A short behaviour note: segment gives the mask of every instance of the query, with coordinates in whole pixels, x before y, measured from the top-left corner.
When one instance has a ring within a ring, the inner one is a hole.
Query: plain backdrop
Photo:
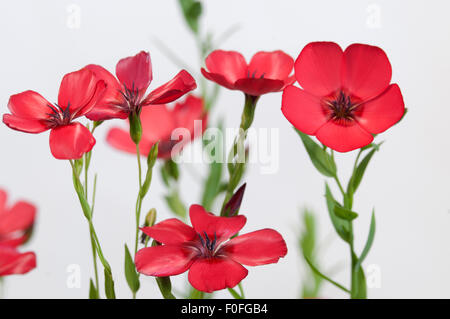
[[[219,47],[242,52],[248,60],[256,51],[281,49],[296,58],[307,42],[323,40],[334,41],[344,47],[355,42],[378,45],[386,51],[393,67],[393,81],[400,86],[409,112],[403,121],[377,138],[386,142],[374,157],[356,196],[354,208],[360,215],[354,226],[357,251],[361,250],[367,236],[371,211],[376,208],[377,232],[373,248],[365,262],[365,267],[375,270],[376,280],[368,292],[371,298],[433,298],[450,297],[450,263],[449,164],[448,131],[450,115],[449,95],[450,49],[450,1],[355,0],[349,1],[295,1],[229,0],[225,1],[205,1],[202,28],[217,36],[235,25],[238,30]],[[0,38],[2,45],[0,56],[0,110],[5,114],[9,95],[29,89],[36,90],[51,101],[56,101],[60,81],[63,75],[91,63],[100,64],[112,71],[119,59],[144,50],[150,51],[153,65],[153,88],[167,81],[180,69],[158,47],[157,38],[189,64],[189,69],[198,78],[199,62],[194,39],[185,25],[176,0],[83,1],[82,0],[0,1]],[[73,190],[69,162],[55,160],[50,154],[47,133],[32,135],[10,130],[3,123],[0,127],[0,186],[8,190],[13,200],[24,198],[38,205],[38,218],[33,240],[21,250],[34,250],[38,257],[38,268],[24,276],[13,276],[6,279],[5,296],[12,298],[87,298],[89,277],[93,274],[88,228]],[[313,167],[297,135],[280,111],[281,94],[269,94],[261,98],[256,111],[254,128],[279,128],[279,170],[274,174],[262,174],[257,164],[251,164],[245,179],[248,185],[241,211],[248,219],[244,232],[271,226],[281,232],[287,241],[289,254],[277,264],[251,268],[244,284],[248,298],[298,298],[306,269],[297,246],[297,237],[301,228],[300,211],[305,205],[314,210],[319,223],[320,265],[338,281],[349,285],[349,255],[347,246],[334,233],[327,214],[324,198],[324,178]],[[137,173],[135,157],[113,150],[105,141],[106,130],[113,125],[125,125],[120,121],[111,121],[98,128],[91,171],[99,173],[95,224],[106,255],[113,269],[118,297],[131,297],[123,275],[123,242],[134,243],[134,207],[137,189]],[[212,122],[223,116],[227,127],[238,127],[243,103],[243,94],[222,89],[218,103],[211,116]],[[186,203],[197,203],[200,199],[200,182],[191,171],[205,172],[202,164],[184,164],[182,168],[181,196]],[[157,207],[159,220],[172,216],[162,198],[165,192],[158,169],[143,211]],[[142,276],[141,298],[161,298],[153,278]],[[337,156],[341,176],[346,181],[355,156],[354,152]],[[80,267],[81,287],[70,288],[67,284],[73,265]],[[341,299],[347,296],[331,285],[325,283],[321,296]],[[184,291],[184,276],[174,281],[178,290]],[[230,297],[225,290],[216,296]]]

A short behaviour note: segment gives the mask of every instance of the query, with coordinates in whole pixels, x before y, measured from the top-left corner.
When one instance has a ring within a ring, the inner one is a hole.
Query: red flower
[[[23,274],[28,272],[32,269],[36,267],[36,257],[33,252],[19,253],[15,248],[28,240],[28,231],[32,228],[35,219],[36,209],[32,204],[22,201],[17,202],[11,207],[6,207],[7,196],[6,191],[0,190],[0,277],[15,274]]]
[[[177,103],[173,109],[169,109],[167,105],[156,105],[149,108],[144,108],[141,113],[142,130],[142,138],[139,144],[140,153],[147,156],[151,148],[156,142],[160,141],[158,152],[158,157],[166,159],[171,157],[172,148],[181,140],[171,140],[172,131],[178,128],[186,128],[189,130],[191,139],[195,138],[194,121],[198,120],[202,120],[202,130],[206,128],[206,116],[202,99],[189,94],[183,102]],[[107,139],[108,143],[115,148],[132,154],[136,154],[136,146],[130,136],[129,131],[121,128],[113,128],[108,132]],[[189,141],[184,139],[180,141],[185,143]],[[180,143],[178,150],[184,146]]]
[[[300,54],[295,63],[295,76],[303,90],[294,86],[287,86],[283,92],[282,105],[282,111],[285,116],[294,126],[305,134],[314,135],[325,145],[339,152],[347,152],[370,144],[373,139],[373,134],[378,134],[388,129],[400,120],[404,113],[404,104],[402,95],[399,88],[396,84],[390,84],[391,78],[391,65],[384,51],[378,47],[361,44],[352,44],[343,52],[337,43],[327,42],[315,42],[307,45]]]
[[[24,274],[28,272],[36,267],[36,255],[32,252],[20,253],[15,249],[8,246],[4,246],[0,245],[0,277],[3,276],[17,274]]]
[[[136,253],[135,260],[137,270],[141,273],[152,276],[170,276],[177,275],[189,270],[188,279],[192,286],[198,290],[208,292],[234,287],[247,276],[248,270],[241,265],[254,266],[275,263],[287,254],[287,248],[285,242],[279,233],[271,229],[265,229],[238,236],[229,240],[227,240],[240,231],[246,222],[246,218],[241,215],[233,217],[218,217],[205,211],[203,207],[198,205],[191,205],[190,210],[190,217],[193,227],[188,226],[179,220],[174,218],[163,221],[151,227],[145,227],[141,231],[164,245],[144,248]]]
[[[232,90],[239,90],[248,95],[255,96],[259,96],[266,93],[282,91],[287,85],[292,84],[295,80],[293,76],[289,76],[292,70],[294,62],[292,58],[282,51],[264,52],[259,52],[255,54],[248,65],[243,57],[239,52],[231,51],[216,50],[209,54],[205,61],[208,72],[203,67],[201,70],[202,74],[208,79],[215,82],[220,85]]]
[[[4,114],[3,121],[8,127],[20,131],[30,133],[40,133],[50,129],[50,148],[54,157],[58,159],[76,159],[81,158],[83,154],[90,151],[95,144],[95,139],[87,128],[77,122],[73,122],[73,120],[86,114],[91,110],[105,89],[105,83],[98,80],[90,70],[85,68],[78,71],[67,74],[63,77],[60,87],[58,97],[58,103],[53,105],[39,94],[33,91],[27,91],[11,96],[9,100],[8,107],[12,114]]]
[[[6,191],[0,190],[0,245],[5,246],[17,247],[23,243],[28,239],[28,233],[35,221],[36,209],[34,205],[24,201],[18,201],[11,207],[6,207],[7,195]]]
[[[135,56],[122,59],[116,64],[116,72],[117,80],[109,71],[98,65],[88,65],[87,68],[93,71],[96,75],[107,83],[107,89],[103,98],[87,116],[89,119],[97,121],[115,118],[125,119],[133,112],[139,113],[143,106],[168,103],[173,101],[190,91],[196,89],[196,83],[192,76],[185,70],[180,71],[172,80],[152,91],[146,97],[145,94],[152,80],[152,68],[149,53],[142,51]]]

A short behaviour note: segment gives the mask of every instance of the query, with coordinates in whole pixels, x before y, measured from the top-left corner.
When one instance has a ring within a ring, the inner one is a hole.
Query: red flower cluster
[[[203,75],[208,79],[215,82],[220,85],[232,90],[239,90],[250,96],[259,96],[266,93],[282,91],[287,85],[292,84],[295,80],[294,76],[290,76],[294,62],[292,58],[282,51],[264,52],[259,52],[254,55],[248,65],[245,59],[239,52],[231,51],[216,50],[209,54],[205,61],[208,71],[203,68],[201,70]]]
[[[27,240],[35,219],[36,209],[32,204],[24,201],[20,201],[16,203],[11,207],[6,207],[7,195],[5,191],[0,190],[0,277],[15,274],[23,274],[28,272],[36,267],[36,255],[32,252],[21,253],[16,249]]]
[[[234,237],[243,227],[246,222],[245,216],[240,215],[232,217],[219,217],[205,211],[203,207],[198,205],[192,205],[189,210],[192,228],[175,218],[163,221],[151,227],[142,228],[143,232],[163,245],[140,249],[136,255],[135,260],[137,270],[145,275],[162,277],[177,275],[189,270],[188,279],[194,288],[201,291],[208,292],[234,287],[247,276],[248,270],[241,265],[254,266],[275,263],[287,254],[287,248],[285,242],[279,233],[271,229],[265,229]]]
[[[12,114],[5,114],[2,121],[9,127],[13,129],[29,133],[40,133],[51,129],[50,138],[50,148],[54,157],[58,159],[76,159],[81,158],[83,154],[90,151],[96,143],[95,139],[87,128],[78,122],[72,122],[77,118],[82,117],[92,110],[104,92],[106,86],[104,81],[98,80],[90,70],[85,68],[78,71],[67,74],[63,77],[60,87],[58,97],[58,103],[53,105],[44,98],[39,93],[32,91],[27,91],[11,96],[9,100],[8,107]]]
[[[174,101],[188,92],[196,88],[196,83],[192,76],[185,70],[180,71],[173,79],[146,95],[145,94],[152,80],[152,67],[149,53],[142,51],[135,56],[122,59],[116,64],[116,72],[117,80],[109,71],[98,65],[88,65],[87,68],[95,73],[97,77],[103,80],[107,85],[107,89],[102,99],[96,106],[87,116],[89,119],[97,121],[115,118],[125,119],[133,112],[139,113],[144,106],[168,103]]]
[[[314,135],[325,145],[337,151],[344,152],[350,151],[370,144],[373,139],[373,134],[378,134],[388,129],[400,120],[404,113],[404,103],[399,87],[395,84],[390,84],[392,71],[390,63],[384,51],[378,47],[361,44],[350,45],[344,52],[336,43],[328,42],[315,42],[309,44],[302,50],[295,63],[295,77],[303,89],[290,85],[284,89],[282,103],[282,111],[285,116],[294,126],[305,134]]]
[[[203,100],[193,95],[188,95],[186,99],[182,102],[176,103],[174,107],[170,109],[166,104],[158,105],[143,109],[140,116],[142,124],[142,138],[139,144],[140,154],[147,156],[153,145],[159,141],[158,154],[158,158],[167,159],[171,157],[174,146],[180,143],[176,149],[179,152],[188,141],[196,138],[195,133],[195,121],[201,121],[202,131],[206,128],[206,123],[207,117],[205,112]],[[108,133],[107,138],[107,142],[115,148],[132,154],[136,154],[136,147],[130,136],[129,131],[121,128],[114,127]],[[172,132],[178,128],[186,128],[189,132],[189,140],[184,135],[182,140],[171,138]]]

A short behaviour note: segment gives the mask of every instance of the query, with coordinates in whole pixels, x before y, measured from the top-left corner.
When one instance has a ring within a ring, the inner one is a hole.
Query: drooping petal
[[[48,125],[46,124],[45,120],[41,120],[24,118],[9,114],[3,114],[3,123],[12,129],[23,132],[30,133],[40,133],[45,131],[49,129]]]
[[[247,64],[244,57],[239,52],[233,51],[215,50],[209,54],[205,61],[207,72],[204,68],[202,71],[203,75],[209,79],[217,83],[230,89],[233,89],[235,82],[239,79],[247,77]]]
[[[192,264],[195,256],[193,250],[187,249],[177,245],[163,245],[161,246],[157,246],[144,248],[138,251],[135,257],[135,262],[137,271],[145,275],[152,276],[172,276],[180,274],[186,271]]]
[[[122,59],[117,63],[116,68],[116,75],[120,82],[129,90],[134,92],[139,91],[139,95],[142,96],[145,92],[150,84],[152,80],[152,68],[150,56],[151,55],[147,52],[142,51],[134,56]]]
[[[36,267],[36,255],[32,252],[20,253],[12,247],[4,246],[0,246],[0,276],[3,276],[17,274],[24,274],[28,272]]]
[[[38,93],[34,91],[29,90],[21,93],[10,96],[8,104],[8,108],[12,114],[20,118],[25,119],[44,120],[49,118],[48,113],[51,113],[52,104],[43,97]]]
[[[264,78],[245,78],[235,81],[234,88],[243,92],[249,95],[255,96],[259,96],[268,93],[281,91],[285,87],[285,82],[282,80],[275,80]]]
[[[398,122],[402,117],[405,110],[403,98],[400,89],[397,84],[391,84],[385,92],[373,99],[359,106],[355,111],[355,116],[359,124],[369,132],[373,134],[378,134],[383,132]]]
[[[227,288],[233,288],[247,276],[248,270],[238,263],[230,259],[218,258],[213,258],[205,259],[197,259],[191,266],[188,275],[188,279],[191,285],[196,289],[205,292],[211,293],[211,292]]]
[[[272,229],[263,229],[235,237],[228,242],[227,242],[223,248],[228,257],[241,264],[253,266],[275,263],[287,254],[287,247],[285,241],[279,233]]]
[[[326,123],[328,119],[324,109],[319,98],[296,87],[291,85],[284,89],[282,97],[282,112],[288,121],[296,128],[305,134],[314,135],[319,128]]]
[[[175,120],[175,127],[181,127],[188,128],[192,136],[194,133],[194,122],[196,121],[205,120],[205,112],[203,99],[190,94],[186,98],[185,100],[176,104],[173,110],[173,116]],[[206,123],[202,123],[202,127],[206,127]]]
[[[68,106],[73,118],[81,116],[90,111],[101,96],[106,88],[106,83],[98,79],[92,71],[87,68],[84,68],[80,70],[66,74],[61,81],[58,97],[58,106],[65,110]]]
[[[362,44],[352,44],[344,51],[344,60],[342,74],[342,82],[343,86],[348,92],[362,100],[366,101],[382,93],[388,86],[390,82],[392,73],[391,65],[384,51],[379,47]]]
[[[195,80],[186,70],[181,70],[173,79],[154,90],[149,93],[142,103],[142,105],[163,104],[171,102],[176,100],[185,94],[193,90],[197,87]]]
[[[141,112],[141,120],[143,132],[142,134],[144,138],[155,143],[159,140],[166,140],[170,139],[171,133],[176,127],[176,121],[171,110],[166,106],[168,105],[153,105],[150,107],[143,108]]]
[[[1,234],[5,234],[12,233],[18,231],[24,232],[30,228],[34,222],[36,211],[36,207],[28,202],[20,201],[13,206],[8,210],[1,214],[0,215],[0,238]]]
[[[92,64],[85,67],[94,73],[97,78],[103,80],[106,84],[106,88],[101,98],[91,110],[86,115],[87,118],[95,121],[106,120],[116,118],[124,119],[128,117],[128,111],[123,107],[121,107],[125,102],[121,92],[123,89],[118,81],[111,73],[101,66]]]
[[[373,136],[365,130],[355,121],[343,123],[338,123],[332,120],[330,120],[315,133],[320,142],[334,150],[341,152],[346,152],[354,150],[370,144],[373,140]]]
[[[248,69],[248,73],[250,77],[259,78],[263,77],[263,78],[286,81],[291,73],[293,68],[294,62],[293,58],[288,55],[282,51],[278,50],[277,51],[267,52],[262,51],[255,54],[252,58],[249,64]]]
[[[175,218],[171,218],[158,223],[151,227],[145,227],[141,230],[150,237],[161,243],[169,245],[175,245],[184,243],[192,240],[197,238],[197,234],[193,228],[187,225],[181,221]]]
[[[224,240],[229,238],[240,231],[244,226],[246,222],[246,217],[242,215],[231,217],[224,217],[216,216],[210,213],[205,211],[203,207],[199,205],[191,205],[189,210],[190,218],[193,227],[197,233],[202,235],[206,232],[209,238],[213,238],[216,236],[219,240]]]
[[[327,96],[339,89],[341,85],[341,73],[343,54],[342,50],[338,44],[331,42],[312,42],[305,46],[296,60],[294,65],[296,78],[299,84],[308,92],[318,96]]]
[[[80,123],[76,122],[68,125],[58,127],[51,130],[49,144],[50,142],[50,148],[53,156],[58,159],[78,159],[91,150],[95,144],[95,139],[89,130]]]
[[[106,139],[107,143],[111,145],[112,147],[125,152],[132,154],[136,154],[136,146],[130,136],[129,131],[121,128],[115,127],[109,130]],[[148,140],[144,135],[139,144],[139,148],[141,156],[147,156],[150,151],[152,147],[157,141],[153,141]],[[162,155],[158,153],[158,158]]]

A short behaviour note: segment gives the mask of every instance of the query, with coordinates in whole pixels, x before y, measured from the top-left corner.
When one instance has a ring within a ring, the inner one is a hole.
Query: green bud
[[[150,227],[154,225],[156,221],[157,213],[157,212],[155,208],[152,208],[147,214],[145,220],[145,227]]]
[[[138,113],[134,112],[132,112],[129,117],[130,129],[130,134],[131,138],[136,145],[138,145],[141,139],[142,135],[142,127],[140,117]]]

